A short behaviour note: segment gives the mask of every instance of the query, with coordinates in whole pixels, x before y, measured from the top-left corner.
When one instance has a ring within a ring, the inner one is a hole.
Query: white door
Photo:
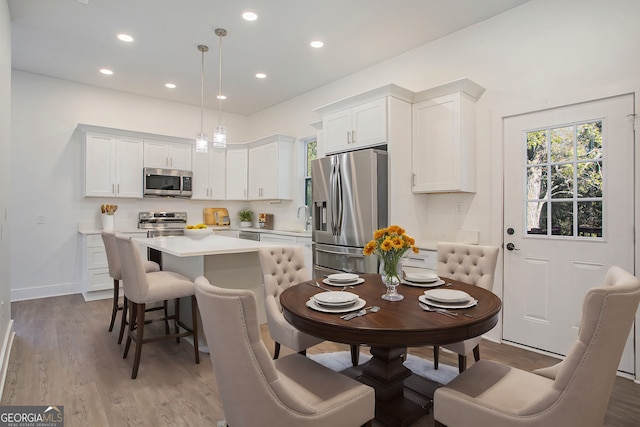
[[[565,356],[578,335],[583,297],[588,289],[602,284],[607,269],[614,264],[634,272],[634,191],[633,186],[634,166],[633,105],[633,95],[626,95],[504,118],[504,266],[503,339]],[[631,339],[627,344],[620,367],[625,372],[634,373],[633,347]]]

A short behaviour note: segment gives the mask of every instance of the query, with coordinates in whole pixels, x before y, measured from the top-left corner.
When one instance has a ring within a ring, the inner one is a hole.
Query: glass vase
[[[402,271],[402,265],[400,261],[393,263],[386,263],[384,259],[381,259],[380,272],[382,281],[386,287],[386,293],[382,295],[382,299],[389,301],[399,301],[405,297],[397,292],[397,286],[400,284]]]

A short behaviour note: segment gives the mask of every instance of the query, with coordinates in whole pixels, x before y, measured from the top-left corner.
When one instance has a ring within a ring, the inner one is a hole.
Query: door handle
[[[507,250],[511,251],[515,250],[518,251],[521,249],[514,247],[516,246],[512,243],[507,243],[506,248]]]

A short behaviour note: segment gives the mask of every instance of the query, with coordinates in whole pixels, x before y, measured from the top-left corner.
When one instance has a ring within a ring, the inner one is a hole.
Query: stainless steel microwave
[[[150,168],[144,168],[143,172],[144,194],[145,197],[179,197],[190,198],[192,195],[192,179],[193,175],[191,171],[172,169]]]

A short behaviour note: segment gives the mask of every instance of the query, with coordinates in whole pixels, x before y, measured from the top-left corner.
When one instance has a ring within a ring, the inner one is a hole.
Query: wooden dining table
[[[291,287],[282,292],[280,299],[285,319],[301,331],[330,341],[354,345],[369,346],[372,357],[362,368],[361,374],[354,376],[360,381],[373,387],[376,395],[376,419],[386,426],[407,426],[428,412],[433,392],[438,384],[420,386],[419,393],[430,395],[426,404],[407,397],[405,387],[411,383],[416,390],[416,384],[423,379],[419,378],[403,365],[407,347],[431,345],[441,345],[460,341],[478,336],[489,331],[497,324],[502,302],[495,294],[479,287],[448,279],[440,288],[462,290],[478,301],[477,305],[464,309],[456,309],[457,316],[450,316],[431,311],[425,311],[420,307],[418,298],[427,288],[419,286],[399,285],[397,291],[405,297],[400,301],[387,301],[381,298],[386,290],[379,274],[361,274],[364,282],[345,290],[356,294],[366,302],[366,306],[378,306],[381,310],[348,320],[341,319],[342,313],[327,313],[310,308],[305,304],[314,295],[327,290],[343,290],[340,286],[330,286],[319,280],[314,280]],[[315,285],[320,284],[325,290]]]

